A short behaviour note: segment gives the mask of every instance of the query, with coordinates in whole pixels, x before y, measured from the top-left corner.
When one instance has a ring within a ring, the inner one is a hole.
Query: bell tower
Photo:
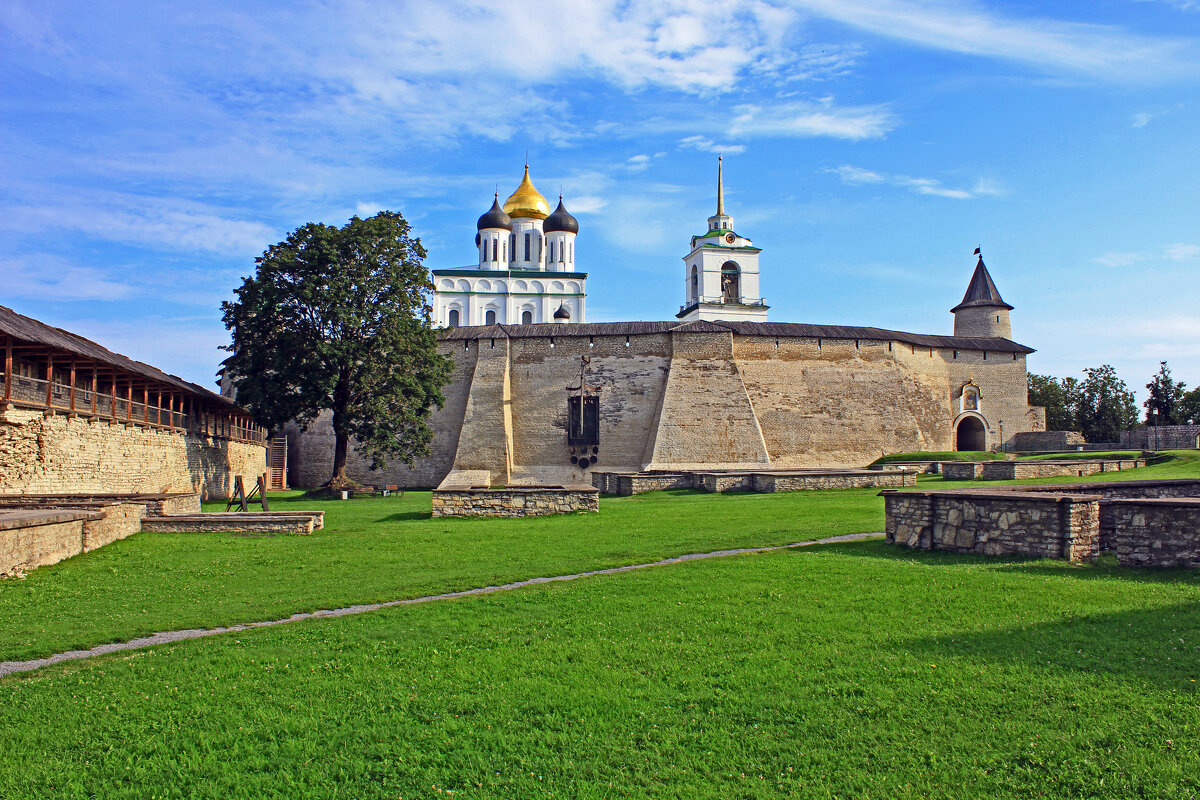
[[[685,302],[676,317],[684,321],[709,320],[766,322],[768,307],[759,292],[759,248],[754,247],[752,241],[734,232],[734,219],[725,213],[723,185],[723,158],[718,156],[717,212],[707,219],[708,229],[706,233],[691,238],[690,251],[684,258],[685,274]]]

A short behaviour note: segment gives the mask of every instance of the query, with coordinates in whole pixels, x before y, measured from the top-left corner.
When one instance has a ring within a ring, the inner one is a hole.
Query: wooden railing
[[[124,396],[94,392],[89,389],[54,381],[17,375],[8,376],[0,371],[0,381],[4,394],[0,402],[18,406],[136,424],[140,426],[216,436],[235,440],[266,444],[267,431],[239,415],[218,411],[185,411],[186,401],[178,395],[168,395],[166,407],[145,400],[158,394],[143,390],[143,401],[137,400],[137,393],[132,391]],[[181,408],[173,407],[177,401]]]

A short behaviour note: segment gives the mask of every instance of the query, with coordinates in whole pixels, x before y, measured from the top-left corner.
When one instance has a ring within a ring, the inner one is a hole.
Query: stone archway
[[[981,451],[986,450],[986,432],[983,422],[976,416],[969,415],[962,418],[956,426],[956,451]]]

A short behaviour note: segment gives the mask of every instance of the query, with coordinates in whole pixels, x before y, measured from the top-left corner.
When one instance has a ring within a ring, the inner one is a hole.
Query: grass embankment
[[[358,498],[348,501],[313,501],[296,492],[271,496],[272,510],[324,508],[327,528],[308,536],[249,537],[244,535],[141,533],[95,551],[31,572],[25,580],[0,580],[0,661],[28,658],[162,631],[284,617],[297,612],[418,596],[654,560],[692,552],[789,543],[839,534],[883,530],[882,501],[870,489],[761,495],[668,492],[625,498],[603,498],[601,513],[521,519],[431,519],[429,492],[407,492],[404,497]]]
[[[1016,460],[1088,460],[1111,459],[1133,459],[1142,457],[1142,451],[1138,450],[1093,452],[1087,451],[1070,451],[1055,453],[1043,453],[1031,455],[1018,455]]]
[[[1053,477],[1010,481],[947,481],[940,475],[918,475],[918,489],[929,490],[970,487],[985,488],[1010,485],[1060,484],[1138,480],[1188,478],[1200,478],[1200,451],[1194,450],[1161,451],[1146,467],[1082,476]]]
[[[50,668],[0,683],[0,797],[212,797],[723,798],[1197,797],[1200,772],[1200,582],[1200,575],[918,553],[867,542],[685,564],[488,596],[266,629]],[[676,498],[686,506],[705,498]]]
[[[957,461],[1003,460],[1004,455],[988,451],[920,451],[908,453],[897,453],[883,456],[875,461],[874,465],[897,462]]]

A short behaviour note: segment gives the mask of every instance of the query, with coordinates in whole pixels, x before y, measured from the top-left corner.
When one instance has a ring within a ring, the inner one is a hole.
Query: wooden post
[[[157,393],[157,398],[156,402],[157,408],[156,415],[156,424],[161,427],[162,423],[162,392],[160,389]]]
[[[11,400],[12,378],[13,361],[12,356],[12,336],[6,336],[5,361],[4,404],[6,410]]]
[[[112,375],[110,390],[110,397],[111,419],[116,420],[117,418],[117,379],[115,370]]]
[[[148,425],[148,402],[149,398],[148,391],[148,383],[144,385],[143,392],[143,423]]]
[[[173,392],[169,394],[168,407],[168,412],[169,426],[173,428],[179,427],[175,425],[174,404],[174,394]]]
[[[91,395],[91,414],[93,418],[98,417],[98,399],[97,395],[98,387],[98,378],[96,365],[93,361],[92,368]]]
[[[52,410],[52,389],[53,367],[53,357],[48,355],[46,365],[46,407]]]
[[[76,363],[73,359],[70,363],[69,381],[70,379],[69,400],[69,408],[72,416],[76,413]]]
[[[127,401],[127,422],[132,422],[132,409],[133,387],[133,382],[131,377],[128,384]]]

